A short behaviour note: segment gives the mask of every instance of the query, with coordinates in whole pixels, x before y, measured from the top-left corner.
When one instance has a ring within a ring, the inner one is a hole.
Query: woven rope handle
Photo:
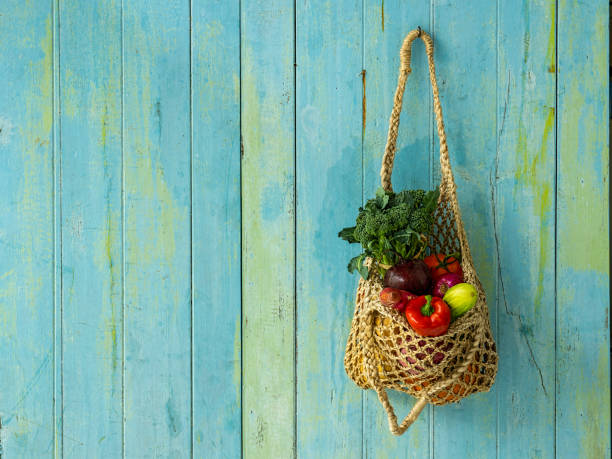
[[[390,118],[388,135],[380,173],[382,186],[385,190],[392,191],[391,178],[395,155],[404,92],[407,78],[411,72],[411,62],[412,44],[417,38],[421,38],[425,44],[428,61],[430,79],[434,102],[434,109],[440,146],[440,155],[441,169],[443,181],[454,183],[448,155],[447,143],[435,71],[435,65],[433,55],[433,42],[430,36],[419,28],[408,33],[403,42],[400,52],[400,68],[397,87],[394,98],[394,103]]]
[[[473,262],[457,199],[456,186],[451,167],[437,82],[435,72],[435,66],[433,54],[433,42],[430,36],[419,28],[408,33],[403,42],[400,52],[400,68],[398,82],[394,98],[394,103],[390,118],[388,135],[380,173],[382,187],[388,191],[392,191],[391,177],[395,158],[397,138],[404,93],[407,78],[411,71],[411,60],[412,44],[417,38],[421,38],[425,44],[433,97],[433,108],[436,119],[437,130],[440,146],[440,162],[442,179],[440,185],[440,201],[445,195],[451,204],[462,252],[462,264],[468,264],[473,271]]]
[[[366,340],[364,348],[364,363],[366,370],[366,374],[377,393],[380,402],[387,413],[390,431],[394,435],[401,435],[412,425],[428,402],[426,398],[422,398],[417,401],[409,413],[399,425],[394,410],[389,401],[386,391],[380,383],[378,373],[378,364],[375,355],[375,345],[373,336],[374,316],[373,311],[369,311],[365,320],[366,332]]]

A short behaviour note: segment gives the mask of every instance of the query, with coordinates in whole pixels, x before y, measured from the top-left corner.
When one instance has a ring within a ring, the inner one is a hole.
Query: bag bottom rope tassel
[[[432,38],[419,28],[406,36],[400,51],[401,66],[381,172],[382,187],[388,198],[377,196],[383,209],[389,200],[394,198],[391,181],[403,95],[407,78],[410,73],[411,47],[415,38],[421,38],[426,46],[440,149],[441,179],[437,204],[433,212],[431,229],[427,231],[424,250],[429,254],[456,254],[461,261],[455,268],[462,277],[462,285],[469,284],[473,290],[475,305],[455,319],[454,298],[448,293],[443,296],[452,308],[453,319],[445,333],[435,336],[426,336],[416,331],[407,318],[408,307],[415,311],[412,298],[408,305],[398,303],[401,307],[392,307],[381,302],[381,293],[384,287],[382,273],[391,266],[371,257],[363,259],[367,279],[360,279],[356,295],[356,306],[346,349],[344,362],[347,375],[362,389],[374,389],[388,416],[390,431],[396,435],[402,435],[416,419],[427,403],[442,405],[458,401],[473,393],[490,390],[496,376],[498,361],[495,343],[491,334],[488,309],[484,292],[475,270],[457,199],[457,191],[450,163],[435,73]],[[399,425],[385,389],[393,389],[413,395],[417,400],[408,416]],[[416,312],[423,311],[423,316],[433,317],[429,302],[421,309],[419,305],[426,301],[436,302],[430,297],[430,301],[421,299]],[[450,256],[435,269],[448,268]],[[350,234],[346,239],[350,242],[357,242]],[[427,254],[418,251],[417,257]],[[358,268],[363,268],[357,259]]]

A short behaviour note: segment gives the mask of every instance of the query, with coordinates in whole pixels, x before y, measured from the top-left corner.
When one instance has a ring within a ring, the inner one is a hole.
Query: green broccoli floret
[[[355,239],[360,242],[364,245],[367,245],[367,241],[372,238],[369,237],[366,229],[366,224],[369,219],[368,217],[372,214],[370,213],[363,212],[360,208],[360,212],[356,220],[356,224],[355,229],[353,234]]]
[[[433,216],[426,208],[420,208],[413,211],[410,216],[409,221],[409,226],[415,231],[419,233],[428,234],[430,231],[433,224]]]
[[[425,191],[421,189],[416,189],[418,190],[410,190],[409,192],[413,200],[413,205],[415,208],[419,208],[421,206],[426,195]]]
[[[407,204],[400,204],[394,207],[383,209],[372,210],[367,213],[360,213],[357,218],[354,237],[365,246],[371,240],[377,238],[382,235],[387,235],[409,226],[410,208]]]

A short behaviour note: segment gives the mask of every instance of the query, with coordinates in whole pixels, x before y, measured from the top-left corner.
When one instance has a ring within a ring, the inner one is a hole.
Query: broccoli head
[[[410,211],[410,207],[405,204],[401,204],[390,208],[372,210],[366,213],[360,213],[357,218],[354,237],[365,246],[370,240],[375,239],[382,235],[388,235],[405,228],[409,225]]]
[[[425,234],[429,234],[430,231],[433,224],[433,215],[424,208],[420,208],[413,211],[410,215],[409,222],[409,226],[415,231],[419,233]]]
[[[423,203],[423,201],[426,195],[425,191],[421,189],[416,189],[418,190],[410,190],[409,193],[413,201],[413,204],[415,208],[419,208]]]

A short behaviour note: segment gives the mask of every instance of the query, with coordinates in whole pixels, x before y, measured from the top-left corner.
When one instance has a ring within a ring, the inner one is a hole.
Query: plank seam
[[[52,91],[52,122],[53,152],[52,156],[53,168],[53,288],[53,322],[52,327],[53,343],[53,455],[56,459],[60,452],[57,440],[58,434],[58,403],[62,403],[58,393],[58,305],[61,293],[61,271],[58,277],[58,243],[61,238],[61,227],[58,232],[58,225],[62,221],[58,217],[58,195],[57,188],[59,184],[59,176],[58,149],[59,134],[58,125],[59,121],[58,110],[59,106],[58,97],[58,62],[59,58],[58,53],[59,46],[57,34],[59,5],[57,0],[51,2],[53,30],[52,35],[52,48],[53,52],[52,71],[53,86]],[[59,350],[61,351],[61,341]]]
[[[499,0],[496,0],[496,66],[496,95],[495,100],[496,104],[496,108],[495,112],[496,118],[495,126],[496,130],[496,154],[494,168],[495,173],[494,184],[492,179],[490,185],[497,187],[498,162],[497,160],[499,153],[501,138],[501,133],[499,127],[499,109],[500,105],[499,94],[499,47],[500,43],[499,36],[500,11],[499,4]],[[496,311],[495,338],[500,340],[499,329],[499,285],[500,281],[499,268],[499,254],[497,250],[493,258],[498,267],[497,274],[495,280],[495,307]],[[500,427],[499,418],[500,396],[498,391],[496,391],[496,437],[495,444],[496,458],[499,458],[499,447]],[[496,207],[496,203],[491,201],[493,216],[495,215]],[[507,105],[504,110],[504,122],[506,113]],[[494,231],[497,229],[494,224]]]
[[[367,395],[365,391],[360,391],[361,405],[361,459],[367,457],[365,437],[366,436],[365,405],[367,401]],[[362,206],[364,205],[365,183],[365,166],[364,155],[365,133],[365,126],[362,126],[361,147],[361,188]],[[364,71],[365,69],[365,15],[366,9],[365,4],[365,0],[362,0],[361,5],[362,9],[361,20],[361,43],[362,59],[361,66]],[[366,98],[365,87],[363,97]],[[384,18],[383,20],[383,33],[384,31]]]
[[[239,149],[239,179],[240,235],[240,240],[239,244],[240,254],[240,270],[239,274],[240,296],[240,455],[241,459],[244,457],[244,418],[243,401],[244,397],[243,393],[244,369],[243,336],[243,324],[244,320],[243,313],[244,294],[243,281],[243,275],[244,265],[242,253],[243,247],[243,235],[244,231],[243,224],[243,197],[242,174],[242,160],[244,155],[244,151],[242,131],[242,0],[238,0],[238,55],[239,59],[238,64],[238,78],[239,82],[238,107],[239,114],[238,118],[240,142]]]
[[[64,426],[63,422],[64,406],[64,340],[63,332],[64,328],[63,319],[64,315],[63,290],[63,219],[62,196],[62,133],[61,110],[61,80],[59,77],[61,70],[61,13],[59,0],[56,0],[57,36],[57,67],[55,68],[57,79],[57,108],[58,112],[57,123],[57,128],[58,136],[57,140],[58,152],[58,184],[59,190],[58,198],[59,226],[59,283],[60,289],[59,294],[60,306],[59,317],[60,339],[60,426],[60,457],[64,457]]]
[[[428,112],[430,116],[429,137],[430,142],[429,169],[429,180],[430,178],[429,188],[432,189],[435,175],[434,147],[435,149],[434,134],[434,122],[435,118],[432,105],[433,96],[432,92],[428,90],[429,83],[427,81],[424,88],[427,88],[429,106],[428,108]],[[428,415],[429,445],[429,455],[430,459],[434,459],[435,445],[435,408],[432,404],[428,404]],[[436,39],[435,28],[435,0],[430,0],[430,7],[429,12],[430,18],[430,28],[433,38]]]
[[[190,271],[190,457],[193,458],[194,446],[194,345],[194,280],[193,257],[193,74],[192,70],[193,66],[192,16],[192,0],[189,0],[189,137],[190,162],[189,166],[190,172],[189,182],[190,212],[189,233],[190,255],[189,259]]]
[[[554,184],[554,248],[554,266],[553,273],[554,295],[554,375],[553,398],[554,427],[553,430],[553,449],[554,457],[557,457],[557,402],[556,398],[557,390],[557,305],[557,281],[558,231],[557,218],[558,212],[557,205],[558,183],[558,162],[559,158],[558,151],[558,53],[558,26],[559,22],[558,15],[558,0],[555,0],[555,19],[554,23],[555,31],[555,102],[554,113],[555,117],[554,121],[555,125],[554,144],[555,159]]]
[[[125,280],[126,275],[125,262],[125,214],[126,210],[125,201],[125,166],[124,135],[125,131],[124,102],[125,95],[124,86],[125,77],[124,72],[125,67],[124,62],[124,5],[123,0],[121,0],[120,29],[121,29],[120,46],[121,71],[120,80],[121,93],[120,100],[120,127],[121,131],[120,138],[121,160],[121,267],[122,271],[121,282],[121,315],[122,313],[121,324],[122,329],[121,336],[122,341],[121,383],[121,419],[121,446],[122,458],[125,458],[125,423],[126,419],[125,412],[125,361],[125,319],[126,315],[125,292],[126,283]]]
[[[297,295],[297,213],[297,116],[297,32],[297,1],[293,0],[293,63],[293,99],[294,133],[293,146],[294,150],[293,155],[293,226],[294,242],[293,246],[294,250],[293,271],[293,302],[294,312],[293,335],[294,348],[293,371],[293,410],[294,414],[293,419],[293,456],[297,459],[297,437],[298,433],[297,426],[297,365],[298,354],[297,329],[298,320]]]

